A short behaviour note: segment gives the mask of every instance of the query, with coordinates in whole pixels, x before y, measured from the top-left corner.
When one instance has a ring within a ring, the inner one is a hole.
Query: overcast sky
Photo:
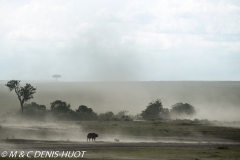
[[[62,75],[61,81],[133,81],[137,80],[141,81],[178,80],[240,80],[240,0],[234,0],[123,0],[119,1],[113,0],[0,0],[0,80],[16,79],[25,80],[53,80],[52,75],[57,74]]]

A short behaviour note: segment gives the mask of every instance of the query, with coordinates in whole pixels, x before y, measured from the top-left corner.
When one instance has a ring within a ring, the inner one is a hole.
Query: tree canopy
[[[40,105],[34,102],[33,102],[29,104],[25,104],[24,107],[25,109],[32,110],[46,110],[46,106],[44,105]]]
[[[173,105],[171,110],[170,113],[172,116],[176,116],[187,115],[192,115],[196,113],[194,106],[191,105],[187,103],[183,104],[185,103],[177,103]]]
[[[63,77],[60,75],[53,75],[52,77],[56,79],[57,82],[57,79]]]
[[[88,113],[92,113],[94,111],[92,109],[87,107],[88,106],[82,105],[80,105],[78,109],[77,108],[76,112]]]
[[[51,111],[56,112],[65,113],[69,111],[70,111],[70,104],[67,104],[66,102],[59,100],[57,100],[55,101],[51,103],[50,102],[51,107]]]
[[[19,99],[22,111],[22,115],[23,113],[23,108],[24,110],[23,104],[29,100],[33,98],[33,94],[36,93],[36,88],[35,88],[29,84],[27,83],[25,86],[21,87],[20,85],[20,81],[18,80],[11,80],[6,84],[5,85],[10,89],[8,90],[12,91],[14,90],[17,95],[18,99]]]
[[[160,99],[157,99],[157,100],[150,102],[145,110],[141,112],[143,113],[139,114],[143,117],[142,118],[147,120],[152,119],[156,119],[160,118],[160,114],[163,110],[163,108],[162,103]]]
[[[41,105],[34,102],[28,104],[26,103],[24,104],[25,116],[25,118],[28,118],[36,120],[44,120],[44,119],[46,116],[46,107],[45,105]]]

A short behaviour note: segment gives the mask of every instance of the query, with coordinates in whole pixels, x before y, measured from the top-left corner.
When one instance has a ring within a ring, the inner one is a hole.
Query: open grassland
[[[47,137],[51,134],[56,136],[59,135],[64,134],[65,139],[59,136],[58,139],[53,140],[49,139],[42,140],[38,139],[19,138],[15,139],[2,139],[0,143],[1,151],[2,153],[4,146],[9,147],[5,150],[9,151],[13,150],[36,151],[87,151],[83,158],[77,158],[80,159],[92,159],[97,160],[110,159],[132,159],[153,160],[157,159],[172,160],[226,160],[224,159],[236,160],[240,160],[240,145],[239,141],[240,137],[240,129],[237,128],[214,126],[210,124],[195,124],[191,121],[187,122],[181,121],[170,121],[166,122],[156,121],[84,121],[80,122],[72,121],[62,121],[49,125],[52,127],[46,128],[47,124],[46,122],[41,128],[36,124],[32,126],[21,126],[20,123],[16,129],[7,124],[3,124],[0,133],[2,135],[6,133],[10,135],[14,133],[21,132],[26,134],[31,133],[28,137],[39,134],[40,133]],[[100,134],[96,142],[86,142],[86,135],[90,132],[94,132]],[[43,158],[46,159],[60,159],[65,160],[70,158],[61,158]],[[119,138],[120,142],[115,142],[113,138]],[[0,158],[3,159],[14,159],[18,160],[20,158]],[[70,139],[74,136],[75,140]],[[39,158],[33,158],[37,160]]]
[[[240,128],[235,128],[223,126],[215,126],[209,123],[207,124],[195,124],[190,122],[178,121],[160,122],[162,121],[117,121],[101,121],[103,122],[97,121],[92,122],[90,121],[85,121],[77,124],[81,125],[83,129],[87,132],[94,131],[100,134],[116,134],[136,136],[150,137],[154,138],[159,137],[170,137],[189,138],[193,138],[201,140],[206,139],[224,139],[233,141],[240,142]]]

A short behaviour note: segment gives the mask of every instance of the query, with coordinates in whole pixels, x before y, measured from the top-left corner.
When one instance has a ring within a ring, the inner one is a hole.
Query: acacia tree
[[[187,103],[183,104],[185,103],[177,103],[173,105],[171,111],[170,110],[171,115],[176,116],[188,115],[189,116],[194,115],[196,112],[194,106],[191,105]]]
[[[152,101],[152,102],[148,104],[147,108],[143,111],[142,112],[140,115],[142,116],[142,118],[147,120],[152,119],[156,119],[160,118],[160,114],[163,110],[163,108],[162,103],[160,99],[156,99],[158,100]]]
[[[59,100],[57,100],[55,101],[51,103],[50,102],[51,107],[51,111],[53,111],[55,113],[66,113],[71,110],[70,107],[71,105],[66,103],[66,102]]]
[[[60,75],[54,75],[51,77],[56,78],[56,80],[57,82],[57,79],[63,77]]]
[[[33,98],[33,94],[36,93],[36,88],[35,88],[29,84],[28,83],[23,87],[20,86],[20,81],[18,80],[11,80],[6,84],[5,84],[9,89],[10,91],[14,90],[17,95],[18,98],[20,102],[22,113],[23,115],[23,108],[24,110],[23,104],[29,100]]]
[[[88,108],[88,107],[84,105],[80,105],[78,109],[77,108],[76,112],[89,113],[89,114],[93,112],[92,108]]]

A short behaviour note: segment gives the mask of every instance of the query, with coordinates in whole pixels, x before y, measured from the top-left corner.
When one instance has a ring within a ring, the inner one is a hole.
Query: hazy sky
[[[53,80],[52,75],[57,74],[62,75],[61,81],[95,81],[138,80],[240,80],[240,0],[234,0],[123,0],[119,1],[113,0],[0,0],[0,79],[5,80],[15,79],[26,80]]]

